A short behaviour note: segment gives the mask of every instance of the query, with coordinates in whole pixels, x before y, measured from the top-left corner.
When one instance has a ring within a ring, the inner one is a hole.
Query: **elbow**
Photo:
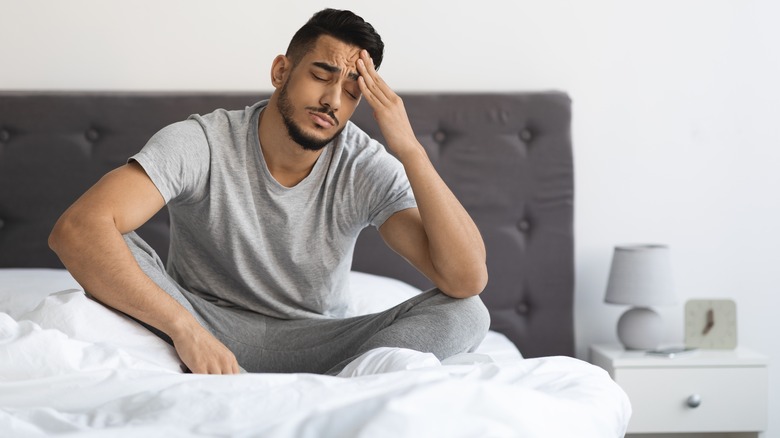
[[[66,252],[75,245],[83,238],[84,221],[78,219],[77,215],[72,214],[70,210],[64,213],[55,224],[50,233],[48,239],[48,245],[50,249],[58,255],[61,260]]]
[[[57,221],[51,231],[48,238],[48,245],[51,250],[59,255],[59,254],[67,239],[67,235],[73,230],[73,225],[65,212]]]
[[[481,294],[487,285],[488,281],[488,271],[484,263],[466,272],[450,277],[448,282],[439,288],[446,294],[454,298],[467,298]]]
[[[482,293],[486,287],[488,282],[488,275],[487,268],[483,263],[479,270],[473,274],[471,279],[468,284],[469,288],[467,292],[467,296],[474,296],[478,295]]]

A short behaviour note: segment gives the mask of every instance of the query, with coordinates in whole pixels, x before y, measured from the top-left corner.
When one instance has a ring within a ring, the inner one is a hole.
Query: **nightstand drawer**
[[[690,367],[644,368],[639,367],[616,369],[613,377],[628,395],[633,407],[633,413],[627,432],[678,432],[753,431],[764,430],[767,424],[768,376],[767,367]],[[692,407],[687,403],[690,396],[699,396],[700,406]]]

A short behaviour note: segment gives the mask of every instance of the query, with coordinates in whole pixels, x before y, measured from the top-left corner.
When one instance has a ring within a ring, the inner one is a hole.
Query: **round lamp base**
[[[649,350],[658,348],[663,335],[663,323],[661,317],[654,310],[647,308],[634,307],[626,311],[619,319],[617,331],[619,340],[627,350]]]

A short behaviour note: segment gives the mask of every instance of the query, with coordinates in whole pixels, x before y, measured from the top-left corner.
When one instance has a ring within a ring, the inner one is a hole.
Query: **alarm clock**
[[[734,349],[737,345],[737,325],[736,302],[730,299],[691,299],[686,302],[685,309],[685,346],[691,348],[714,349]]]

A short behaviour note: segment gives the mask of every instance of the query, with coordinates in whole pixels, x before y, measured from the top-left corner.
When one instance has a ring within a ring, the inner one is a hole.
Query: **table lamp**
[[[673,286],[669,246],[656,244],[643,244],[641,245],[621,245],[615,247],[606,291],[605,302],[615,304],[625,304],[633,306],[620,316],[617,328],[618,338],[626,349],[635,350],[649,350],[658,348],[663,336],[663,323],[660,315],[649,307],[675,304],[676,299]]]

